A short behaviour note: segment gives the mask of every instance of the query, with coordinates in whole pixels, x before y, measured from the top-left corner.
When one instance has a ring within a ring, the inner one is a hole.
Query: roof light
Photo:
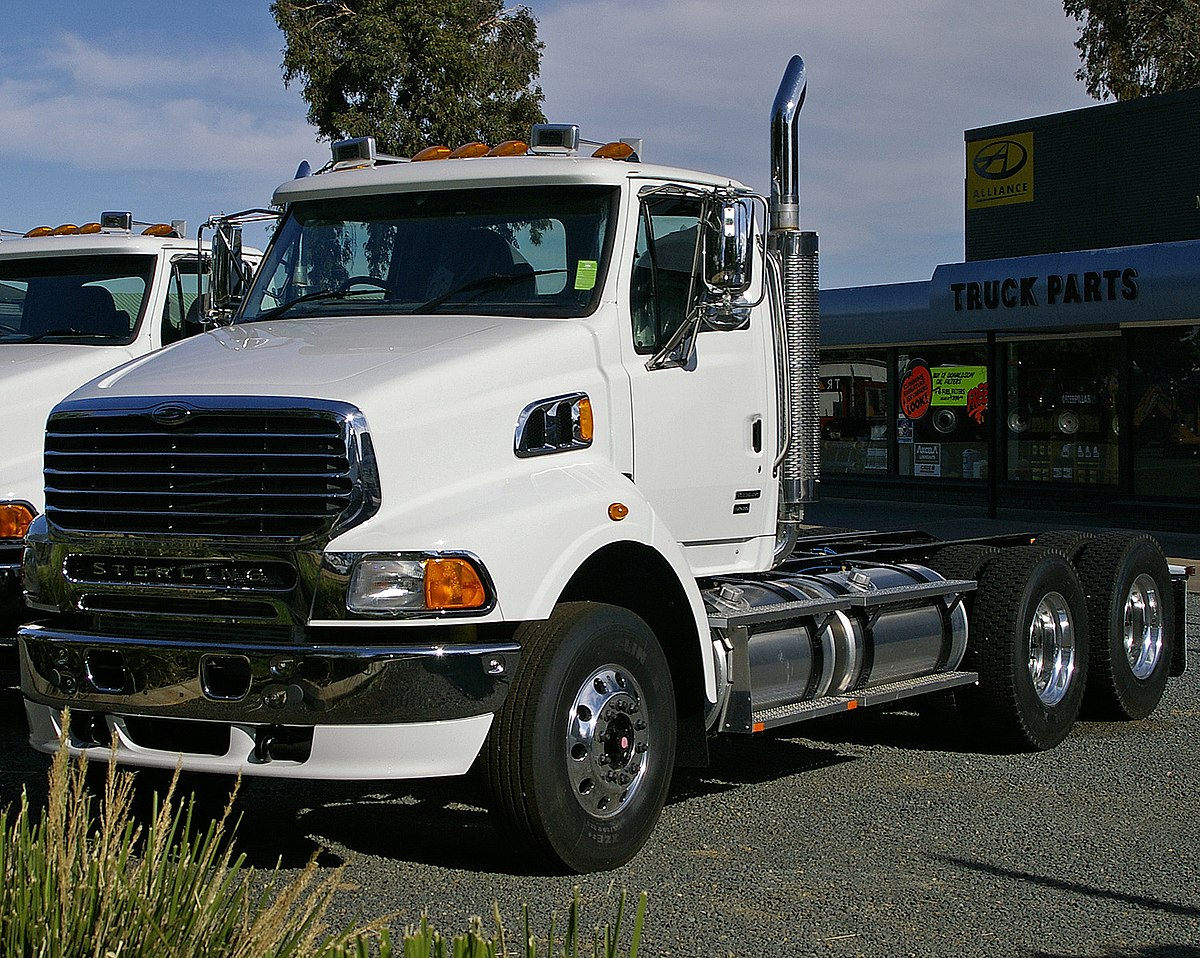
[[[103,231],[120,231],[129,232],[132,228],[132,216],[131,212],[118,212],[110,211],[101,213],[100,222]]]
[[[52,230],[49,235],[59,236],[60,235],[69,235],[74,234],[78,229],[78,225],[68,223],[67,224],[63,224]]]
[[[569,124],[535,124],[532,129],[530,152],[537,154],[567,154],[576,152],[579,144],[579,129],[577,125]]]
[[[489,151],[488,147],[485,143],[478,141],[473,141],[459,146],[450,153],[449,159],[473,158],[487,155]]]
[[[490,156],[506,156],[525,155],[529,150],[529,146],[525,141],[519,140],[507,140],[492,148],[487,155]]]
[[[39,237],[48,236],[53,233],[53,228],[46,226],[40,226],[30,230],[23,235],[26,237]]]
[[[177,230],[170,224],[161,223],[148,226],[142,231],[142,235],[146,236],[161,237],[170,237],[174,238],[178,237]]]
[[[452,152],[450,148],[443,145],[436,145],[425,148],[412,157],[412,162],[446,159],[450,157]]]
[[[338,141],[333,143],[331,147],[335,171],[373,166],[376,160],[376,142],[374,137],[367,136]]]
[[[89,222],[79,227],[77,231],[78,234],[95,234],[101,232],[101,225],[97,222]]]
[[[596,158],[608,158],[618,160],[623,160],[636,159],[636,152],[630,144],[618,141],[614,141],[606,144],[595,150],[592,156]]]

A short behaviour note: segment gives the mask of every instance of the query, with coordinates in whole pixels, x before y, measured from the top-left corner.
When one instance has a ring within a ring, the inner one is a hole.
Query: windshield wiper
[[[122,341],[128,337],[110,334],[94,332],[71,327],[64,327],[50,330],[21,339],[8,341],[19,343],[34,343],[47,339],[65,337],[84,337],[118,341]]]
[[[378,295],[380,291],[377,287],[369,289],[323,289],[304,294],[259,314],[252,319],[245,319],[246,322],[254,322],[267,321],[281,316],[295,306],[307,302],[325,299],[339,300],[358,295],[370,294]]]
[[[499,289],[525,281],[532,277],[566,272],[565,268],[557,268],[518,273],[501,273],[491,274],[465,282],[423,303],[411,310],[413,314],[429,313],[449,300],[469,292],[477,294],[494,289]]]

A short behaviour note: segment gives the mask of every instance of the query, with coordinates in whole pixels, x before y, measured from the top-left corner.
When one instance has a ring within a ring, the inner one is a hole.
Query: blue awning
[[[1127,324],[1157,324],[1182,321],[1200,321],[1200,240],[979,261],[938,266],[929,282],[821,291],[823,346],[896,343],[979,338],[992,331],[1003,334],[1114,329]]]

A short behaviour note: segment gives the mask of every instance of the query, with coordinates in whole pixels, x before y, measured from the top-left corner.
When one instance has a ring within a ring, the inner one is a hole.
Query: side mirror
[[[714,197],[704,232],[704,281],[711,293],[732,298],[743,295],[752,285],[754,218],[754,211],[750,201],[745,197],[727,195]]]
[[[218,322],[229,317],[237,308],[245,291],[246,280],[242,255],[242,226],[226,222],[217,224],[213,235],[211,253],[211,273],[209,287],[209,302],[205,317]]]

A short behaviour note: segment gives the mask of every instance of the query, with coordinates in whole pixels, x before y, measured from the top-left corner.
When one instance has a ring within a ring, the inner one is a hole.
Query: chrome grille
[[[45,454],[46,516],[57,529],[84,534],[133,534],[168,537],[295,540],[322,536],[369,516],[378,504],[378,486],[366,428],[360,413],[349,405],[305,400],[271,400],[269,406],[239,405],[240,400],[160,398],[144,400],[136,408],[103,401],[81,401],[58,406],[47,424]]]

